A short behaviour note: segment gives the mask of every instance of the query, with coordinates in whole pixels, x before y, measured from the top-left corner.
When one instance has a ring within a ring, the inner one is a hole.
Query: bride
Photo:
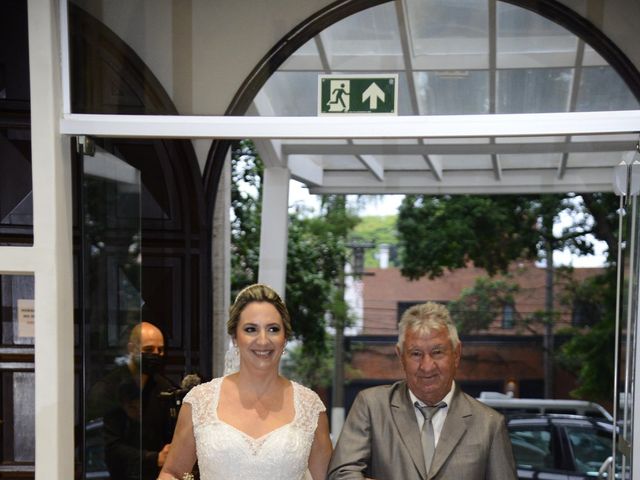
[[[292,330],[288,311],[278,294],[266,285],[254,284],[240,292],[231,308],[227,329],[240,360],[239,371],[195,387],[187,395],[180,411],[169,453],[158,480],[181,480],[191,478],[190,473],[197,459],[201,480],[212,480],[222,478],[229,480],[298,480],[307,479],[320,480],[325,478],[332,449],[325,406],[313,391],[279,375],[279,361]]]

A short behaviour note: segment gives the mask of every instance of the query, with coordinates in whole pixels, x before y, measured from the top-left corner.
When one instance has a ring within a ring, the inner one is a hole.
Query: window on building
[[[596,304],[582,300],[577,300],[573,302],[572,317],[572,325],[576,327],[585,327],[594,325],[601,318],[600,306]]]
[[[514,327],[515,309],[513,304],[508,303],[503,306],[502,325],[502,329],[510,329]]]

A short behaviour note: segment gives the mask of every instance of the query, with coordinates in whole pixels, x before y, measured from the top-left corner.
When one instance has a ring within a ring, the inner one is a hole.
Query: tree
[[[609,224],[610,216],[606,210],[612,203],[611,196],[600,194],[585,194],[583,199],[573,194],[562,195],[518,196],[448,196],[434,197],[418,195],[407,196],[401,206],[398,221],[398,230],[400,238],[402,274],[413,279],[426,275],[432,278],[443,274],[444,269],[464,268],[471,262],[476,266],[485,269],[490,276],[506,271],[510,263],[518,259],[545,259],[547,264],[546,309],[533,317],[544,325],[544,346],[545,396],[551,396],[554,322],[557,313],[553,311],[554,281],[553,251],[567,248],[577,254],[593,253],[593,245],[585,235],[589,233],[599,236],[605,236],[611,251],[614,242],[613,229]],[[487,284],[475,292],[476,304],[499,302],[498,291],[487,291]],[[553,229],[563,211],[575,220],[558,233]],[[473,296],[468,295],[462,301],[468,303]],[[595,215],[589,215],[589,206],[594,210]]]
[[[538,236],[534,234],[537,220],[531,211],[527,197],[511,196],[452,196],[432,197],[420,195],[407,195],[400,206],[397,225],[399,237],[401,271],[404,276],[414,280],[426,275],[432,278],[442,276],[445,268],[450,270],[467,267],[469,260],[492,275],[500,271],[506,271],[511,261],[516,258],[534,258],[537,253],[536,246]]]
[[[326,328],[329,318],[334,322],[347,322],[346,313],[347,309],[340,290],[340,282],[335,282],[343,274],[347,253],[347,238],[357,219],[346,207],[345,197],[340,195],[322,197],[320,215],[312,216],[302,207],[289,213],[289,233],[285,298],[292,318],[294,336],[301,342],[300,354],[307,359],[299,368],[291,371],[293,377],[306,384],[313,385],[331,353],[327,347],[328,342]],[[232,148],[231,235],[231,252],[232,264],[231,287],[233,297],[240,290],[258,280],[262,183],[264,166],[251,141],[243,140]]]
[[[608,268],[604,274],[590,278],[581,283],[574,282],[568,289],[568,294],[563,298],[563,302],[570,305],[578,303],[595,314],[594,316],[599,319],[592,327],[583,332],[573,328],[565,333],[574,334],[563,346],[559,355],[559,360],[568,370],[577,372],[578,378],[578,386],[571,394],[577,397],[595,401],[611,401],[613,389],[614,372],[615,330],[616,284],[617,273],[615,268]]]
[[[304,341],[303,345],[304,353],[312,355],[326,353],[325,328],[329,317],[334,325],[339,322],[348,323],[346,316],[347,307],[344,301],[343,283],[340,279],[343,275],[348,252],[347,247],[348,234],[357,220],[346,208],[343,196],[324,196],[319,217],[306,217],[297,212],[290,215],[286,298],[294,320],[296,332]]]
[[[231,291],[233,299],[241,289],[256,282],[258,277],[262,181],[264,168],[252,142],[248,140],[243,140],[233,145],[231,159],[232,164],[231,183]]]
[[[503,313],[505,306],[515,306],[515,296],[519,291],[518,284],[508,279],[494,279],[487,277],[478,277],[472,287],[463,289],[458,299],[449,303],[448,307],[454,322],[460,334],[466,334],[486,329]],[[519,315],[514,307],[514,315]]]

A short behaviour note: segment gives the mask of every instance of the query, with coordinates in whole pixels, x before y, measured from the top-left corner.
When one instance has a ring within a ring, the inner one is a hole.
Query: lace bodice
[[[317,424],[319,414],[326,409],[318,396],[311,390],[292,381],[295,413],[291,422],[275,429],[259,438],[255,439],[221,420],[217,417],[217,407],[223,378],[216,378],[210,382],[194,387],[183,400],[192,405],[192,418],[200,476],[201,480],[223,479],[228,480],[301,480],[306,476],[309,455]]]

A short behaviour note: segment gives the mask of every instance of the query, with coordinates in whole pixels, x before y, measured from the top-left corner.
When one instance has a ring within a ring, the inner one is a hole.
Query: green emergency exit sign
[[[380,114],[397,115],[397,97],[398,75],[394,74],[373,76],[359,75],[319,75],[318,115]]]

